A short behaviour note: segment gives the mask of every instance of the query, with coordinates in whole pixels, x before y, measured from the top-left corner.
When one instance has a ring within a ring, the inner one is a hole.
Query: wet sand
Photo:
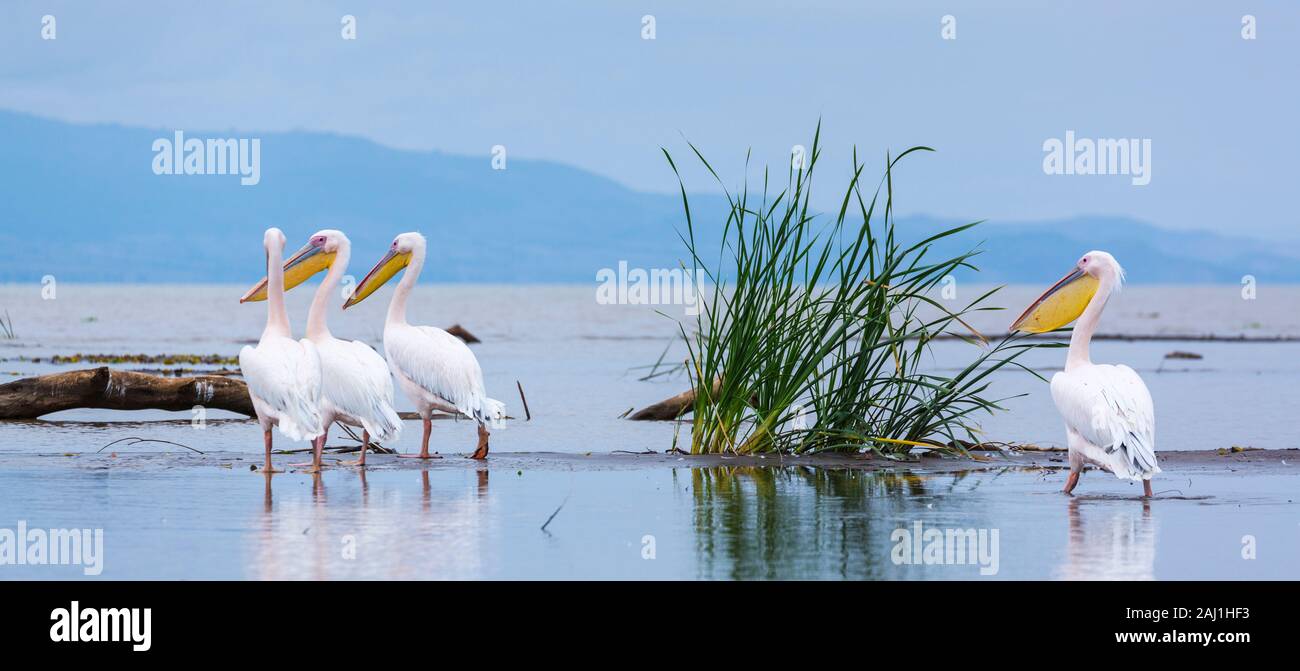
[[[486,461],[469,460],[466,454],[440,454],[428,461],[374,453],[367,456],[367,471],[396,471],[456,469],[491,470],[529,469],[590,471],[730,467],[759,468],[803,467],[829,469],[880,470],[903,470],[919,473],[944,473],[1005,470],[1009,468],[1058,470],[1068,468],[1066,450],[1054,448],[973,450],[970,457],[929,452],[907,458],[889,458],[874,454],[750,455],[695,455],[676,453],[616,451],[612,452],[492,452]],[[259,470],[264,458],[244,452],[193,453],[178,450],[163,452],[129,452],[124,447],[122,452],[82,453],[0,453],[0,465],[14,468],[31,467],[149,470],[162,469],[210,468]],[[1278,475],[1293,467],[1300,476],[1300,448],[1276,450],[1232,447],[1212,450],[1158,452],[1159,464],[1164,472],[1155,479],[1166,479],[1176,474],[1225,471],[1242,478],[1265,473]],[[310,475],[304,469],[290,465],[309,459],[307,454],[274,452],[273,463],[287,474]],[[340,463],[357,458],[355,451],[348,453],[325,453],[323,460],[326,469],[359,470]],[[1114,477],[1090,467],[1084,473]]]

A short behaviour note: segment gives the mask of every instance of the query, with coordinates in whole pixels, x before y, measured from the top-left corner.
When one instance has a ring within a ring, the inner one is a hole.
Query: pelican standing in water
[[[321,362],[315,346],[308,340],[293,340],[284,301],[284,275],[282,264],[285,236],[278,228],[269,228],[264,235],[267,263],[267,277],[260,286],[268,303],[267,324],[256,347],[244,346],[239,357],[241,372],[246,381],[255,412],[264,435],[265,457],[264,473],[276,473],[271,460],[272,426],[278,426],[280,432],[292,440],[315,439],[323,433],[320,409],[321,395]],[[245,303],[256,292],[256,288],[240,299]]]
[[[330,270],[317,290],[309,312],[306,337],[318,351],[322,367],[321,412],[323,433],[315,440],[311,472],[319,472],[323,448],[331,425],[336,422],[363,429],[360,459],[345,464],[364,467],[371,437],[381,441],[398,439],[402,422],[393,408],[394,388],[387,364],[377,352],[363,342],[342,340],[334,337],[327,326],[327,315],[330,299],[346,271],[350,256],[350,241],[341,231],[326,229],[312,235],[306,245],[284,264],[284,290],[290,290],[326,268]],[[265,280],[251,291],[245,300],[260,300],[266,297]]]
[[[1151,478],[1160,471],[1155,454],[1153,401],[1144,383],[1133,369],[1124,365],[1095,364],[1090,361],[1089,347],[1107,300],[1123,284],[1124,272],[1112,255],[1102,251],[1091,251],[1080,258],[1073,270],[1041,296],[1013,323],[1010,330],[1031,333],[1052,331],[1078,319],[1072,333],[1064,370],[1054,375],[1051,381],[1052,397],[1067,427],[1070,474],[1063,491],[1068,494],[1075,488],[1084,463],[1092,464],[1123,479],[1143,481],[1145,496],[1152,497]]]
[[[396,237],[387,253],[364,278],[344,305],[345,309],[362,301],[405,267],[406,272],[396,288],[387,313],[384,334],[384,343],[388,364],[403,390],[415,405],[423,421],[422,445],[418,458],[428,459],[431,428],[431,412],[435,410],[461,414],[478,421],[478,445],[471,458],[484,459],[489,454],[489,433],[486,423],[504,418],[504,404],[486,396],[480,364],[463,341],[439,328],[409,325],[406,316],[407,300],[418,279],[426,258],[426,240],[420,233],[410,232]]]

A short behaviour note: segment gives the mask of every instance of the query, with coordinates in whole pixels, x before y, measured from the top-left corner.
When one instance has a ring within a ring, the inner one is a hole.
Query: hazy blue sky
[[[512,158],[545,158],[586,168],[638,189],[667,192],[676,185],[656,147],[684,150],[683,136],[697,143],[728,178],[738,179],[745,149],[753,147],[756,163],[785,163],[792,144],[806,143],[818,118],[823,118],[828,162],[844,167],[851,144],[875,162],[888,150],[926,143],[940,152],[914,161],[900,178],[901,210],[972,219],[1018,220],[1092,213],[1131,215],[1162,225],[1295,238],[1299,109],[1300,4],[1287,0],[1179,2],[974,2],[970,0],[772,3],[631,0],[575,2],[155,2],[106,3],[6,0],[0,8],[0,107],[66,120],[201,130],[321,130],[363,136],[394,147],[484,155],[504,144]],[[1050,176],[1042,173],[1043,142],[1070,129],[1084,137],[1150,138],[1152,183],[1138,188],[1126,176]],[[357,16],[358,40],[340,38],[340,17]],[[1242,14],[1257,16],[1258,39],[1242,40]],[[57,18],[57,40],[40,39],[41,16]],[[942,16],[956,17],[957,40],[940,39]],[[656,40],[642,40],[642,15],[655,16]],[[707,191],[710,181],[691,172],[688,187]]]

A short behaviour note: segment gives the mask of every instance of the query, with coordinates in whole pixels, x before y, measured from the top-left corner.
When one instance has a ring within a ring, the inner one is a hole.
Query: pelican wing
[[[240,368],[251,394],[273,412],[282,433],[293,440],[313,439],[322,433],[320,410],[321,386],[321,364],[316,348],[309,340],[296,341],[290,338],[275,337],[263,339],[256,347],[245,346],[240,353]]]
[[[485,422],[503,415],[503,404],[486,397],[481,368],[475,356],[466,344],[458,338],[440,329],[426,326],[411,326],[402,324],[389,326],[385,332],[385,346],[390,366],[430,393],[446,401],[467,416]]]
[[[1152,398],[1141,378],[1130,367],[1122,365],[1092,365],[1054,375],[1051,384],[1052,396],[1068,427],[1111,457],[1117,477],[1136,478],[1159,471],[1155,454],[1154,409]]]
[[[319,346],[323,372],[322,394],[333,406],[346,415],[358,420],[375,440],[395,440],[400,434],[401,422],[394,408],[394,386],[387,363],[374,349],[359,341],[347,341],[333,339]]]

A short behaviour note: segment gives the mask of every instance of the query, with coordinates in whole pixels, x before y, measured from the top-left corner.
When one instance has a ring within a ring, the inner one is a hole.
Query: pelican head
[[[417,231],[399,234],[393,241],[387,253],[369,272],[356,287],[352,295],[343,305],[344,309],[353,306],[368,297],[410,263],[413,256],[422,255],[426,246],[425,238]]]
[[[1112,287],[1118,287],[1123,281],[1124,271],[1112,255],[1103,251],[1094,250],[1083,255],[1069,273],[1035,300],[1010,327],[1011,332],[1042,333],[1057,329],[1077,319],[1083,312],[1098,290],[1103,280],[1113,280]]]
[[[340,249],[351,245],[348,239],[340,230],[324,229],[312,235],[306,244],[284,263],[284,288],[286,292],[301,284],[314,275],[330,267]],[[264,277],[241,298],[241,303],[266,300],[268,279]],[[268,241],[272,231],[278,234],[281,248],[284,244],[284,235],[277,229],[269,229],[267,233]]]

